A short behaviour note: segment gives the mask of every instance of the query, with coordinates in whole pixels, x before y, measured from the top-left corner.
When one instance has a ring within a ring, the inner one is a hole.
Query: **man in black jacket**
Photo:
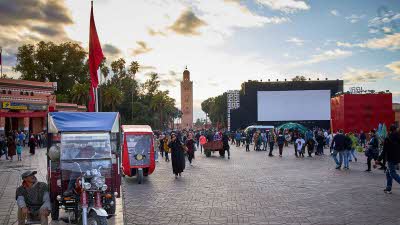
[[[388,168],[386,172],[387,184],[386,188],[384,190],[385,193],[391,193],[393,179],[399,183],[400,185],[400,178],[399,174],[396,173],[396,167],[399,162],[400,164],[400,134],[399,132],[393,124],[390,128],[390,132],[388,136],[385,140],[384,143],[383,150],[377,161],[374,163],[379,164],[382,159],[386,159],[386,160],[388,164]]]
[[[332,156],[337,166],[336,165],[336,169],[340,169],[342,165],[344,157],[345,143],[345,137],[343,133],[343,130],[339,130],[339,133],[334,136],[331,146],[334,150],[332,154]],[[337,159],[337,155],[339,152],[339,160]]]

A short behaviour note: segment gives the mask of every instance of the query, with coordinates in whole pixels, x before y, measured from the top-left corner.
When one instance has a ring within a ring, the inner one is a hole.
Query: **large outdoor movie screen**
[[[258,115],[258,121],[293,121],[316,120],[330,120],[330,90],[300,90],[296,91],[257,91]]]

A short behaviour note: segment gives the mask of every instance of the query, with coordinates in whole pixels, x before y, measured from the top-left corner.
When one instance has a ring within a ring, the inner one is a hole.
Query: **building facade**
[[[182,129],[188,129],[193,128],[193,83],[190,79],[190,73],[186,68],[183,73],[183,79],[181,82],[181,105],[182,117],[180,127]]]
[[[13,79],[0,79],[0,134],[7,133],[13,131],[22,131],[36,133],[42,132],[47,129],[47,113],[50,111],[86,111],[86,107],[74,104],[56,103],[56,96],[54,92],[57,90],[57,82],[41,82]]]

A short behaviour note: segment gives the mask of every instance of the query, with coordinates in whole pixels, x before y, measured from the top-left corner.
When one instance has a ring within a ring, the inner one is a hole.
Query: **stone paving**
[[[220,158],[217,153],[208,159],[197,150],[193,168],[187,164],[182,178],[176,179],[172,173],[171,164],[161,160],[153,174],[146,178],[144,184],[137,184],[135,178],[123,178],[123,188],[125,199],[124,211],[126,224],[255,224],[294,224],[298,225],[315,224],[327,225],[356,224],[372,225],[377,224],[387,225],[391,224],[400,225],[400,186],[395,182],[392,195],[384,194],[385,178],[384,173],[380,170],[375,170],[370,173],[363,172],[366,168],[366,158],[359,153],[359,161],[350,163],[350,170],[336,170],[333,160],[327,155],[310,158],[295,158],[293,154],[293,146],[284,149],[284,156],[279,158],[275,149],[275,157],[267,157],[267,152],[245,152],[243,147],[237,148],[231,145],[231,160]]]
[[[13,161],[5,160],[4,155],[0,160],[0,224],[8,225],[17,224],[17,206],[15,200],[15,189],[22,184],[21,175],[25,170],[38,170],[37,178],[40,181],[46,182],[46,174],[47,176],[46,168],[47,164],[46,159],[46,149],[37,149],[35,156],[30,156],[28,147],[23,150],[23,161],[16,161],[17,157],[15,156]],[[117,215],[107,221],[112,225],[123,224],[123,216],[122,203],[121,198],[117,200]],[[64,225],[66,223],[59,221],[51,221],[51,217],[49,217],[50,224]],[[60,211],[60,217],[63,217],[62,211]]]

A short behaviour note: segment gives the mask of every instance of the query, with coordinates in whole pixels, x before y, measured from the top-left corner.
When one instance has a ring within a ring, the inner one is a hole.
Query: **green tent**
[[[297,129],[300,133],[305,133],[307,130],[307,128],[302,125],[297,123],[289,122],[290,123],[286,123],[281,125],[276,128],[279,130],[285,130],[283,129],[293,130]]]

